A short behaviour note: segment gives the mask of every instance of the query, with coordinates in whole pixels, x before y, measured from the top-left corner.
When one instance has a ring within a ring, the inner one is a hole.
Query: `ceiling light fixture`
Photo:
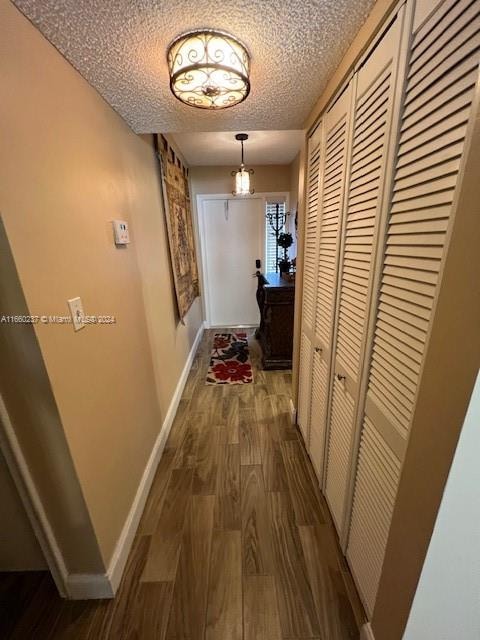
[[[255,190],[250,188],[250,176],[254,174],[254,169],[245,169],[244,160],[244,151],[243,144],[248,138],[248,134],[242,133],[235,134],[235,139],[241,142],[241,163],[239,169],[231,172],[231,175],[235,177],[235,189],[232,193],[236,196],[241,195],[253,194]]]
[[[249,73],[250,69],[250,57],[245,46],[231,35],[216,30],[199,30],[184,34],[175,39],[168,48],[167,57],[170,76],[170,87],[174,95],[185,104],[204,109],[217,110],[233,106],[240,103],[248,96],[250,89]]]

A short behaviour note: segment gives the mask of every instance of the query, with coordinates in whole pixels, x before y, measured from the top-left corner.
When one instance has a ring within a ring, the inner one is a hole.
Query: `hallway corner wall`
[[[26,322],[15,325],[5,321],[0,323],[0,434],[0,443],[6,463],[13,462],[17,467],[17,476],[21,477],[23,486],[31,479],[41,503],[34,508],[39,521],[44,514],[50,530],[45,537],[51,532],[53,539],[49,540],[53,558],[59,561],[57,576],[66,581],[66,574],[103,574],[106,570],[76,472],[36,334],[32,324]],[[12,313],[28,317],[29,312],[3,222],[0,215],[0,313],[2,317]],[[21,451],[22,461],[15,457],[16,444]],[[2,504],[2,513],[9,513]],[[14,443],[9,430],[13,430]]]
[[[9,571],[39,571],[47,569],[44,557],[27,516],[24,507],[10,473],[2,452],[0,450],[0,506],[3,517],[2,527],[0,533],[0,572]]]
[[[199,298],[194,303],[183,326],[179,323],[174,296],[159,177],[151,136],[136,136],[122,119],[9,1],[0,3],[0,73],[4,90],[0,107],[0,210],[26,305],[26,314],[68,317],[67,300],[80,295],[86,315],[112,315],[114,324],[90,324],[77,333],[70,324],[38,323],[26,327],[37,344],[64,439],[64,448],[56,448],[67,466],[71,460],[85,505],[102,558],[74,569],[81,573],[100,571],[110,564],[141,489],[149,491],[143,483],[147,466],[160,439],[162,428],[171,418],[180,383],[203,323]],[[119,249],[114,245],[111,220],[121,218],[129,223],[132,243]],[[6,371],[11,384],[25,392],[28,384],[14,371]],[[24,313],[14,305],[1,308],[4,314]]]
[[[477,640],[480,627],[480,612],[478,606],[478,595],[480,591],[480,502],[479,498],[480,470],[478,463],[480,452],[480,374],[476,381],[451,467],[425,561],[410,612],[403,640],[436,640],[440,638],[461,638],[465,640]],[[455,585],[455,597],[452,597],[452,585]]]

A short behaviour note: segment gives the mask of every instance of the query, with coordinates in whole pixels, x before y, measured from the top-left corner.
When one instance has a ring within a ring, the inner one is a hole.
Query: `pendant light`
[[[169,45],[167,59],[170,77],[170,88],[175,97],[187,105],[203,109],[218,110],[233,106],[245,100],[250,90],[249,74],[250,70],[250,56],[245,46],[234,37],[221,31],[209,30],[197,30],[179,36]]]
[[[243,133],[235,134],[235,139],[241,143],[241,163],[239,169],[236,171],[232,171],[231,175],[235,177],[235,188],[232,193],[236,196],[253,194],[255,190],[250,188],[250,176],[254,174],[254,169],[246,169],[244,163],[244,151],[243,144],[248,138],[248,134]]]

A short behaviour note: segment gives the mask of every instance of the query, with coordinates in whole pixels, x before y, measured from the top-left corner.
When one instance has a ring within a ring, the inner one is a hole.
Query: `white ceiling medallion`
[[[250,89],[249,75],[250,71],[250,56],[245,46],[231,35],[216,30],[199,30],[184,34],[175,39],[168,48],[167,57],[170,76],[170,87],[174,95],[183,103],[202,109],[219,110],[239,104],[248,96]]]

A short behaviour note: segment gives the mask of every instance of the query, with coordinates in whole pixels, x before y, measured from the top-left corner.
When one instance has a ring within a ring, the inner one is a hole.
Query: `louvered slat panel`
[[[375,162],[369,162],[369,172],[358,177],[351,175],[348,196],[345,229],[344,255],[355,255],[357,246],[361,245],[364,249],[362,254],[367,263],[367,269],[349,269],[345,262],[340,281],[340,290],[339,317],[336,350],[336,358],[343,368],[357,380],[360,369],[361,346],[365,330],[369,292],[369,285],[376,220],[376,213],[382,180],[381,170],[385,148],[388,115],[393,95],[391,84],[391,64],[387,64],[365,93],[357,98],[357,106],[354,124],[351,163],[359,170],[362,166],[362,161],[357,159],[359,154],[374,143],[380,148]],[[358,213],[358,203],[363,203],[365,210]],[[349,304],[354,300],[356,305],[352,308]]]
[[[368,418],[364,419],[358,462],[347,556],[361,585],[361,591],[368,614],[372,613],[382,566],[400,473],[400,462],[391,451]]]
[[[375,603],[401,465],[387,444],[393,437],[407,439],[415,406],[415,400],[432,317],[453,205],[480,58],[480,0],[447,0],[425,21],[415,18],[415,24],[421,25],[414,35],[401,124],[381,275],[368,380],[367,397],[356,476],[347,554],[368,613],[372,612]],[[419,5],[424,15],[426,7]]]
[[[310,415],[310,406],[312,386],[312,377],[311,373],[312,367],[312,348],[311,341],[304,332],[301,336],[300,349],[299,378],[298,420],[298,421],[305,443],[309,442]]]
[[[443,76],[430,88],[431,100],[427,103],[424,102],[421,94],[415,98],[411,97],[410,101],[405,105],[403,115],[405,126],[409,126],[411,122],[415,122],[417,116],[421,118],[428,113],[447,102],[467,88],[471,82],[471,75],[476,76],[476,64],[477,56],[476,52],[472,52],[458,65],[454,67]],[[445,91],[446,87],[451,89],[447,94]]]
[[[473,51],[477,51],[480,45],[480,37],[477,26],[475,33],[471,37],[460,43],[456,42],[448,56],[446,51],[438,54],[428,61],[422,69],[422,72],[411,78],[408,99],[413,99],[428,90],[430,86],[438,80],[453,67],[462,62],[466,56]]]
[[[388,148],[389,130],[394,95],[396,66],[394,60],[400,35],[399,22],[390,27],[376,49],[358,73],[351,146],[350,169],[346,191],[343,250],[340,262],[340,276],[338,284],[337,320],[334,349],[334,388],[329,416],[326,480],[325,490],[340,537],[344,534],[343,523],[351,474],[351,460],[355,417],[361,370],[373,265],[374,247],[385,174],[384,166]],[[337,371],[346,376],[345,384],[338,381]]]
[[[312,330],[314,323],[315,301],[316,276],[317,233],[318,221],[319,197],[320,147],[320,137],[318,134],[309,140],[309,152],[307,172],[307,201],[305,227],[305,236],[303,272],[303,298],[302,307],[303,311],[302,316],[303,322]]]
[[[423,27],[414,30],[415,34],[413,39],[414,49],[410,61],[410,68],[414,69],[417,64],[420,57],[427,55],[434,40],[438,43],[437,49],[448,43],[451,38],[452,30],[458,31],[459,18],[462,26],[469,22],[474,16],[471,11],[475,4],[472,0],[465,2],[455,2],[455,0],[449,0],[446,2],[439,2],[439,0],[434,0],[440,5],[435,13],[434,18],[428,20]],[[416,13],[416,20],[419,16],[418,10]],[[448,15],[447,20],[443,19]]]
[[[324,142],[322,146],[321,195],[317,268],[315,330],[316,349],[313,358],[313,374],[311,419],[309,451],[314,467],[319,479],[323,478],[325,454],[325,434],[329,400],[331,343],[335,310],[338,254],[340,247],[341,221],[344,199],[349,130],[349,113],[351,98],[351,84],[338,98],[326,115],[324,121]]]
[[[310,439],[309,448],[311,459],[319,481],[321,481],[323,470],[323,465],[325,441],[325,427],[327,406],[328,390],[328,367],[320,352],[315,351],[313,355],[312,403],[311,408]]]
[[[429,320],[434,301],[461,157],[464,135],[468,121],[475,84],[478,73],[479,43],[471,35],[480,30],[478,18],[480,4],[477,0],[468,7],[466,2],[455,2],[442,21],[428,32],[429,47],[420,39],[412,53],[413,62],[408,75],[406,97],[407,110],[401,128],[398,159],[387,238],[388,252],[384,261],[381,290],[389,293],[388,322],[380,310],[375,340],[386,346],[392,358],[396,356],[416,371],[423,358],[429,323],[418,324],[418,318]],[[385,386],[380,390],[377,385],[376,394],[383,408],[395,406],[395,401],[411,407],[410,411],[400,419],[402,437],[407,436],[413,406],[406,398],[396,397],[393,389]],[[445,73],[449,73],[450,83],[440,90],[424,73],[422,65],[427,59],[436,65],[443,65]],[[433,149],[447,132],[458,131],[458,137],[440,151]],[[372,376],[381,379],[381,364],[374,349],[371,368]],[[457,52],[469,43],[464,56],[459,60]],[[434,257],[427,251],[430,247],[438,249]],[[412,104],[412,93],[415,98],[415,111],[408,107]],[[442,35],[437,40],[431,36],[437,32]],[[467,69],[463,64],[466,57],[470,61]],[[462,74],[456,74],[458,66],[462,66]],[[425,156],[425,148],[430,151],[431,145],[433,152]],[[416,152],[419,157],[413,159],[412,152]],[[403,250],[408,249],[409,260]],[[477,23],[472,31],[472,21]]]
[[[343,527],[343,514],[346,488],[349,472],[349,456],[353,427],[353,420],[354,402],[342,383],[335,378],[334,381],[331,405],[330,427],[327,454],[327,469],[325,493],[337,530],[341,531]]]
[[[340,218],[343,199],[343,183],[345,171],[347,127],[347,119],[345,115],[332,125],[326,131],[324,171],[324,187],[322,193],[322,214],[319,227],[319,239],[317,280],[319,294],[317,298],[315,333],[324,345],[329,345],[331,337],[335,299],[336,279],[336,266],[340,228]],[[332,190],[328,190],[333,178],[339,186]]]

